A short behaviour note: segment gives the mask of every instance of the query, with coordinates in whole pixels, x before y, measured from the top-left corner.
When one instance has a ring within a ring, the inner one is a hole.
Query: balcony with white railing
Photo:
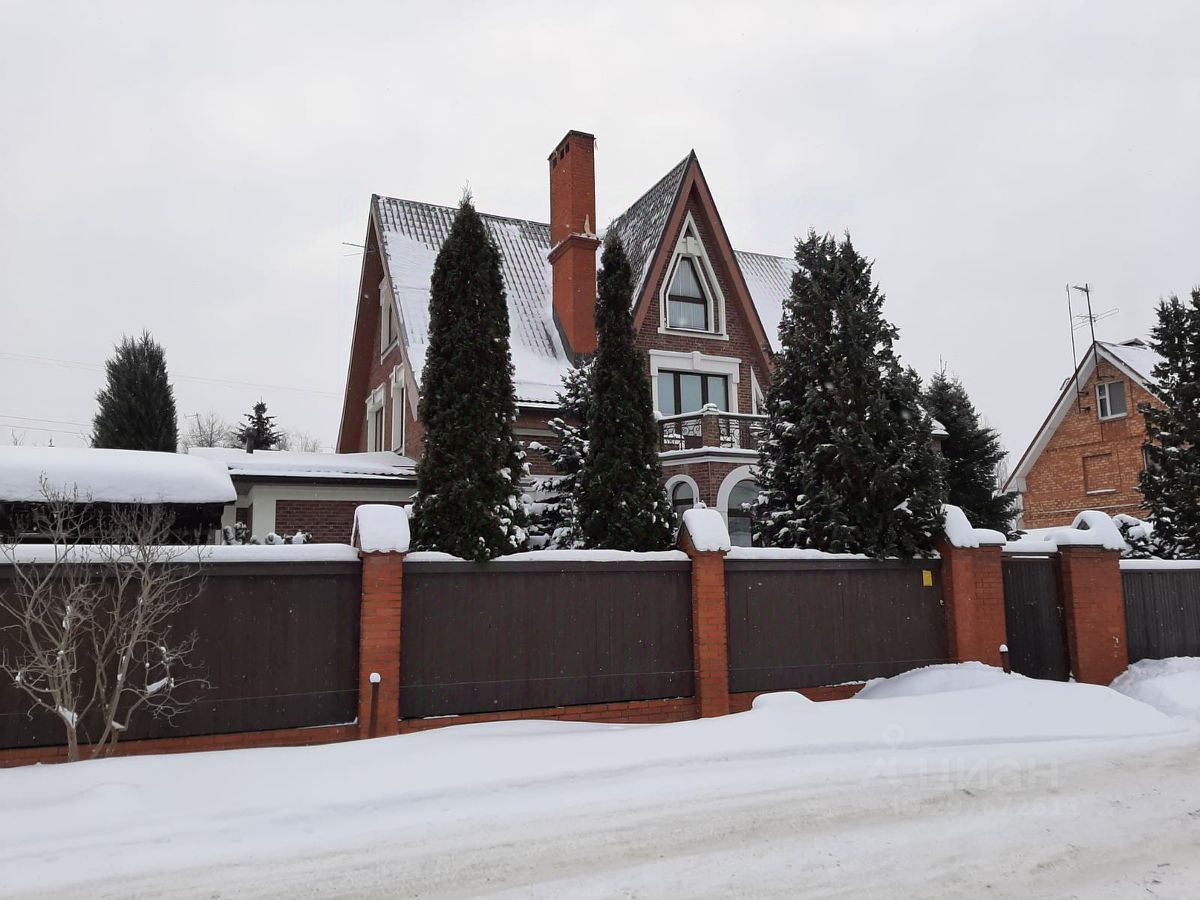
[[[663,453],[704,449],[718,452],[745,453],[756,453],[765,432],[766,416],[723,412],[710,403],[701,410],[682,414],[660,417],[658,421],[659,433],[659,452]]]

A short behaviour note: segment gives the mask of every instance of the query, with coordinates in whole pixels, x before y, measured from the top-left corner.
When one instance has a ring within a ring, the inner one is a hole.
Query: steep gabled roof
[[[500,248],[509,313],[515,386],[519,402],[552,405],[571,364],[553,324],[549,229],[548,224],[481,213],[483,223]],[[406,356],[419,385],[428,343],[428,308],[430,280],[437,255],[450,229],[457,208],[375,195],[372,199],[372,221],[382,249],[381,260],[394,296]],[[609,225],[622,236],[638,284],[637,297],[662,240],[690,164],[696,161],[694,151],[684,158]],[[756,253],[733,251],[770,342],[776,343],[780,314],[796,265],[793,260]]]
[[[1097,342],[1089,349],[1073,374],[1064,381],[1058,399],[1004,485],[1004,491],[1014,490],[1016,485],[1025,479],[1066,416],[1077,394],[1077,386],[1082,386],[1090,379],[1096,368],[1098,359],[1104,359],[1137,383],[1150,394],[1157,396],[1152,370],[1162,357],[1138,339],[1118,343]]]
[[[635,278],[633,294],[635,298],[639,295],[655,251],[662,239],[668,218],[678,196],[687,166],[696,157],[693,150],[625,211],[614,219],[608,229],[619,235],[624,246]]]
[[[549,225],[481,213],[485,227],[499,247],[508,305],[516,392],[519,400],[552,403],[570,364],[551,324],[551,268],[546,258],[549,247]],[[437,256],[457,212],[455,208],[376,196],[372,201],[386,269],[394,293],[406,350],[415,378],[420,382],[428,342],[430,281]]]

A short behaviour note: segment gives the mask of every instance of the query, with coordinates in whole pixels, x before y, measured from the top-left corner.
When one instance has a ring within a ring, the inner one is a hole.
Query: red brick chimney
[[[596,348],[594,313],[596,294],[596,252],[600,243],[596,235],[594,152],[594,135],[572,130],[562,140],[549,157],[550,179],[550,262],[552,266],[552,296],[555,323],[570,353],[576,357],[592,354]]]

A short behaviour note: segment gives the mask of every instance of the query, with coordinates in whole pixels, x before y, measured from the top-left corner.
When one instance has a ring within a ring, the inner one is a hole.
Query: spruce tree
[[[124,337],[106,363],[106,385],[97,393],[98,410],[94,417],[92,447],[175,452],[178,444],[178,429],[173,389],[169,381],[163,349],[146,330],[140,338]]]
[[[419,416],[425,427],[425,447],[417,468],[418,493],[414,503],[414,543],[419,549],[443,551],[467,559],[484,560],[525,547],[525,514],[518,501],[523,455],[512,437],[516,403],[509,343],[510,331],[500,252],[470,200],[465,195],[438,256],[431,280],[429,341],[422,382]]]
[[[921,407],[920,382],[914,371],[902,367],[892,348],[898,332],[882,315],[883,296],[871,279],[871,264],[855,251],[848,236],[844,241],[812,233],[796,246],[797,269],[780,325],[781,348],[766,401],[767,427],[760,453],[759,480],[761,491],[754,517],[757,544],[906,558],[930,552],[942,525],[942,463],[931,444],[931,423]]]
[[[244,415],[246,422],[236,430],[235,435],[238,447],[249,450],[268,450],[276,448],[283,436],[274,426],[275,417],[266,414],[267,406],[261,399],[253,407],[252,412]]]
[[[610,230],[605,240],[598,280],[598,296],[595,315],[598,342],[591,377],[592,396],[587,422],[587,453],[580,480],[579,519],[584,547],[652,552],[673,545],[675,516],[662,487],[657,435],[647,360],[636,346],[632,318],[633,274],[618,234]]]
[[[925,411],[945,427],[947,434],[941,443],[948,503],[961,507],[973,525],[1008,533],[1015,513],[1016,494],[1012,492],[1001,494],[996,493],[996,468],[1006,455],[996,431],[983,424],[961,381],[948,375],[944,369],[935,374],[924,392],[923,399]]]
[[[541,539],[539,544],[550,549],[572,549],[582,545],[578,514],[581,473],[587,454],[587,422],[591,401],[590,377],[591,359],[573,369],[564,377],[563,388],[557,395],[561,415],[548,420],[547,424],[557,437],[557,446],[530,443],[530,449],[542,454],[556,470],[557,478],[541,480],[538,487],[548,494],[534,520],[530,522],[531,547],[535,536]]]
[[[1145,468],[1140,479],[1140,487],[1153,521],[1152,543],[1156,554],[1167,557],[1200,558],[1200,288],[1194,288],[1188,302],[1172,296],[1158,305],[1156,324],[1151,333],[1151,346],[1163,358],[1153,369],[1155,392],[1162,406],[1141,406],[1146,421]]]

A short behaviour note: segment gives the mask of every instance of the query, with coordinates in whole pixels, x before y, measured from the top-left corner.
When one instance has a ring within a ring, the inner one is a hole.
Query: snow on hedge
[[[1148,704],[1169,715],[1184,717],[1200,721],[1200,658],[1190,657],[1173,657],[1159,660],[1143,660],[1131,665],[1128,670],[1112,682],[1111,687],[1116,691]]]
[[[357,507],[355,511],[351,542],[364,552],[384,552],[407,553],[410,546],[410,531],[408,510],[399,506],[384,504],[365,504]]]
[[[157,559],[161,562],[211,564],[273,562],[313,562],[358,561],[358,552],[347,544],[312,544],[252,545],[214,545],[164,546],[156,548]],[[62,556],[59,561],[72,562],[106,561],[110,559],[114,548],[101,545],[79,545],[66,549],[46,544],[23,544],[0,547],[0,566],[14,563],[54,563],[56,551]]]
[[[226,468],[198,457],[175,453],[87,448],[1,447],[0,452],[0,501],[38,501],[43,499],[42,480],[55,492],[76,493],[82,498],[100,502],[127,503],[227,503],[236,500],[236,492]]]
[[[977,548],[982,545],[1004,545],[1008,537],[999,531],[973,527],[963,510],[956,505],[946,504],[943,506],[945,535],[951,545],[958,548]]]
[[[690,539],[693,549],[698,552],[722,552],[731,550],[731,541],[725,519],[718,510],[704,507],[697,507],[684,511],[682,518],[681,531],[686,532]]]
[[[494,558],[490,563],[522,562],[643,562],[688,561],[687,555],[681,551],[657,551],[641,552],[597,549],[591,550],[573,550],[560,549],[556,550],[523,551]],[[461,558],[439,551],[419,551],[410,553],[406,557],[406,562],[462,562]]]

